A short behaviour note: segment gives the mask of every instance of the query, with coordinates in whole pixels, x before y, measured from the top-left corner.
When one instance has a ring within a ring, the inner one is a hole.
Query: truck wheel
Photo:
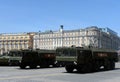
[[[13,65],[12,62],[9,62],[9,66],[12,66]]]
[[[20,65],[21,70],[22,69],[25,69],[26,66],[24,65]]]
[[[38,66],[35,64],[31,64],[30,67],[32,69],[36,68]]]
[[[82,69],[81,67],[81,72],[84,73],[88,73],[92,72],[93,69],[91,68],[93,68],[91,63],[90,63],[86,65],[83,65]]]
[[[105,60],[104,66],[104,70],[110,70],[111,69],[111,65],[109,60],[107,60],[106,62]]]
[[[116,62],[112,61],[110,63],[110,68],[111,70],[115,69],[115,63]]]
[[[53,64],[53,67],[60,67],[56,64]]]
[[[40,68],[48,68],[50,66],[48,65],[40,65]]]
[[[93,65],[92,69],[93,67],[92,71],[95,72],[99,71],[100,70],[100,66],[99,61],[96,61]]]
[[[66,65],[65,68],[68,73],[72,73],[74,68],[74,66],[72,65]]]
[[[77,68],[77,72],[81,73],[82,72],[81,68],[82,70],[82,66],[81,65],[77,65],[76,70]]]

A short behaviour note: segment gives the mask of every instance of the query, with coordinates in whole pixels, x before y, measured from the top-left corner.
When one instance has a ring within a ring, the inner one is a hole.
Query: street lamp
[[[39,33],[38,42],[38,47],[40,50],[40,31],[41,33],[40,29],[39,31],[38,35]]]
[[[99,28],[99,48],[102,48],[101,39],[101,30]]]

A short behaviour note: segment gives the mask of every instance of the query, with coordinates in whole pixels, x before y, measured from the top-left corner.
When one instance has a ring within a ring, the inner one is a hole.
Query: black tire
[[[112,63],[108,60],[106,60],[104,64],[104,70],[110,70],[111,68],[111,64],[109,63]]]
[[[60,67],[55,64],[53,64],[53,67]]]
[[[9,62],[9,66],[12,66],[13,65],[12,62]]]
[[[34,69],[38,66],[35,64],[31,64],[30,67],[32,69]]]
[[[20,65],[21,70],[22,69],[25,69],[26,66],[24,65]]]
[[[81,65],[77,65],[76,70],[77,68],[77,72],[81,73],[82,72],[81,68],[82,70],[82,66]]]
[[[74,69],[74,66],[72,65],[66,65],[65,68],[68,73],[72,73]]]
[[[110,66],[111,71],[112,70],[115,69],[115,62],[113,61],[111,61]]]
[[[50,66],[48,65],[40,65],[40,68],[48,68]]]
[[[99,61],[95,61],[95,62],[92,67],[92,71],[95,72],[99,71],[100,70],[100,66]]]
[[[60,67],[60,63],[57,63],[53,65],[56,67]]]
[[[93,68],[92,64],[90,63],[87,64],[82,66],[81,68],[81,72],[84,73],[88,73],[92,72]]]

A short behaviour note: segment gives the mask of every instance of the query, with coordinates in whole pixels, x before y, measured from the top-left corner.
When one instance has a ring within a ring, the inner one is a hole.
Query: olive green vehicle
[[[74,68],[75,69],[79,72],[87,72],[85,73],[90,72],[99,71],[100,69],[109,70],[115,69],[115,62],[119,61],[118,60],[118,55],[116,51],[112,50],[105,49],[91,48],[74,47],[60,47],[62,48],[58,48],[56,49],[56,53],[57,57],[56,55],[57,64],[64,66],[65,66],[66,71],[69,72],[73,72]]]
[[[11,57],[7,56],[7,54],[4,55],[0,55],[0,65],[9,65],[9,58]]]
[[[27,67],[28,66],[33,69],[34,68],[38,67],[36,66],[45,67],[49,67],[51,65],[55,66],[53,65],[55,65],[55,61],[56,57],[55,54],[55,50],[41,50],[37,49],[39,50],[23,50],[22,52],[23,54],[22,59],[20,64],[20,68],[23,69]]]
[[[0,56],[0,65],[11,65],[9,66],[14,65],[19,65],[21,61],[22,55],[21,50],[12,50],[7,53]]]

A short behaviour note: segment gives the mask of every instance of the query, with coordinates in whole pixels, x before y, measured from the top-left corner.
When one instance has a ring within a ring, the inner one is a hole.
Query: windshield
[[[67,48],[69,49],[60,49],[56,50],[57,57],[58,56],[76,56],[76,50],[74,49]]]
[[[78,50],[77,53],[79,56],[80,57],[86,57],[84,58],[88,57],[87,58],[92,56],[92,52],[89,50]]]
[[[8,55],[7,51],[6,53],[0,54],[0,58],[2,56],[7,56]]]
[[[18,51],[13,51],[9,52],[8,56],[22,56],[22,52]]]

